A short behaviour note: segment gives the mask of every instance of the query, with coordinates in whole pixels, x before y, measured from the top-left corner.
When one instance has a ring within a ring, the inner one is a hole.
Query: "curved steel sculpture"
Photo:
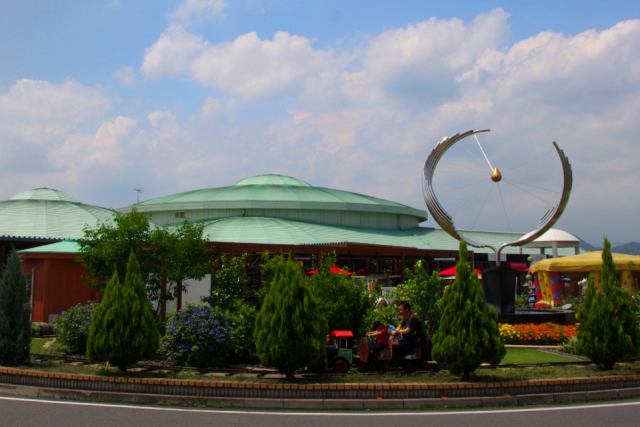
[[[447,150],[455,144],[465,138],[476,134],[491,131],[488,129],[475,131],[470,130],[461,134],[459,133],[444,139],[432,150],[425,162],[424,168],[423,191],[425,202],[430,213],[439,225],[450,235],[458,241],[462,238],[454,226],[453,219],[440,204],[433,189],[433,177],[438,163]],[[475,247],[484,247],[491,248],[496,254],[496,263],[500,266],[500,253],[506,246],[521,246],[534,240],[551,228],[560,217],[568,202],[572,187],[572,170],[569,161],[557,144],[552,142],[560,158],[563,170],[563,189],[559,203],[554,207],[548,210],[542,217],[538,226],[535,230],[523,235],[520,239],[506,243],[497,248],[492,245],[465,239],[468,244]]]

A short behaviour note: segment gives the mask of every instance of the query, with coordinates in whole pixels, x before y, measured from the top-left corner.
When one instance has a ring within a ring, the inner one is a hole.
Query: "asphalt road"
[[[317,413],[217,411],[206,409],[188,409],[96,404],[33,400],[0,396],[0,426],[68,427],[73,426],[90,426],[94,427],[111,426],[123,427],[136,426],[172,427],[193,426],[243,426],[268,427],[291,426],[319,427],[338,426],[387,427],[391,425],[453,427],[488,427],[501,426],[534,427],[558,425],[564,427],[607,427],[640,425],[640,400],[587,405],[511,408],[487,411],[475,410],[464,411],[394,412],[379,413],[375,412],[352,412],[334,413],[325,411]]]

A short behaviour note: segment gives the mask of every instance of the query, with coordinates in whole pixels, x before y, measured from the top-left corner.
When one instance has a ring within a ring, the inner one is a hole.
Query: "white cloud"
[[[196,56],[200,54],[206,45],[205,41],[200,37],[186,31],[181,25],[171,24],[163,33],[155,44],[146,49],[141,69],[144,74],[157,78],[164,77],[177,77],[189,70],[191,63]]]
[[[211,97],[207,97],[204,101],[201,109],[201,113],[203,117],[211,118],[220,116],[224,116],[230,119],[235,119],[241,106],[240,101],[234,98],[224,99],[220,99]]]
[[[223,11],[227,6],[227,2],[224,0],[186,0],[178,6],[175,11],[170,14],[169,17],[172,21],[176,21],[184,25],[188,25],[195,21],[205,21],[219,19],[223,19],[224,15]]]
[[[62,84],[54,84],[44,81],[20,79],[11,87],[7,93],[0,94],[0,125],[11,127],[17,124],[32,125],[38,127],[45,127],[45,132],[52,127],[67,128],[70,124],[83,122],[95,116],[106,112],[110,107],[110,102],[100,90],[85,86],[78,82],[70,79],[65,79]]]
[[[130,86],[136,83],[136,79],[135,70],[129,66],[124,66],[114,73],[113,72],[113,77],[117,79],[121,83],[126,86]]]
[[[52,148],[48,154],[49,159],[54,167],[75,170],[90,170],[98,166],[104,166],[121,169],[132,160],[127,154],[130,148],[132,133],[136,125],[136,120],[123,116],[119,116],[112,122],[103,123],[94,135],[75,134],[69,135],[61,146]]]
[[[149,144],[149,149],[152,153],[161,149],[173,149],[172,145],[174,146],[182,142],[177,140],[180,135],[179,123],[178,125],[175,115],[168,111],[165,110],[161,111],[154,111],[148,114],[149,121],[154,130],[154,134]],[[172,140],[175,144],[169,144]]]
[[[180,26],[172,25],[164,32],[156,43],[146,50],[142,70],[145,74],[155,77],[176,77],[183,73],[201,84],[212,87],[220,91],[239,95],[246,99],[261,98],[283,93],[301,86],[306,78],[332,66],[335,62],[332,51],[314,50],[309,39],[286,32],[277,32],[271,40],[261,40],[256,33],[247,33],[237,38],[232,42],[223,42],[216,44],[207,44],[201,37],[193,35]]]

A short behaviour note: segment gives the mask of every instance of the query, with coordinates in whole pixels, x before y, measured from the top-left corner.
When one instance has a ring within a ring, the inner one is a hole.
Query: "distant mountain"
[[[640,255],[640,243],[634,242],[630,242],[625,244],[614,247],[611,250],[612,252],[630,255]]]
[[[603,248],[599,248],[592,245],[587,242],[578,236],[574,234],[573,235],[580,240],[580,248],[586,251],[593,251],[600,250]]]

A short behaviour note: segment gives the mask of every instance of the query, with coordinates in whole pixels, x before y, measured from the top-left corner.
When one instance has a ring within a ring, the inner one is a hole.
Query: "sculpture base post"
[[[485,305],[494,307],[499,314],[510,314],[515,313],[515,302],[517,275],[516,270],[501,266],[495,266],[482,271],[482,284],[485,300]]]

